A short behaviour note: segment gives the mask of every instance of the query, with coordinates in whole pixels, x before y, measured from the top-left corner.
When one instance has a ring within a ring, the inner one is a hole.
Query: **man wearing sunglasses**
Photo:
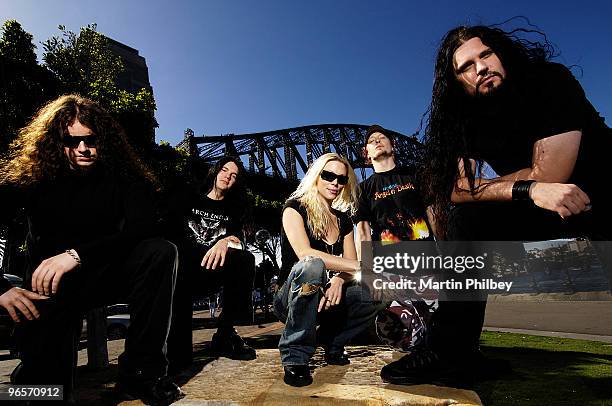
[[[66,133],[63,138],[64,151],[69,162],[71,169],[79,168],[81,170],[85,170],[92,167],[96,161],[97,157],[97,136],[91,133],[89,129],[83,126],[80,122],[76,121],[73,126],[69,126]]]
[[[16,210],[24,209],[29,229],[27,240],[27,262],[24,289],[0,284],[0,304],[16,323],[15,335],[22,363],[11,373],[11,383],[25,385],[63,385],[64,403],[72,403],[80,319],[87,311],[112,303],[129,303],[131,320],[124,351],[119,358],[118,388],[123,392],[151,403],[166,404],[181,398],[181,390],[167,378],[166,339],[168,335],[177,262],[177,251],[175,245],[155,237],[155,212],[151,203],[150,188],[156,183],[153,175],[128,145],[124,132],[108,113],[94,102],[76,95],[67,95],[50,102],[38,112],[12,145],[7,159],[0,162],[0,200],[3,205],[1,223]]]

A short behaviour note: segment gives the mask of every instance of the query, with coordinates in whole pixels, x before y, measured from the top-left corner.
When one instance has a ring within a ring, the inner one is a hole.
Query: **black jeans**
[[[564,220],[557,213],[539,208],[528,202],[479,202],[475,203],[458,204],[451,210],[447,231],[447,239],[453,241],[535,241],[574,237],[588,237],[594,240],[611,240],[612,224],[608,213],[591,211]],[[487,295],[481,291],[463,292],[449,290],[440,292],[441,296],[438,309],[432,319],[429,345],[438,352],[453,358],[461,358],[478,349],[480,336],[484,320]],[[605,264],[612,264],[612,260],[608,259],[612,251],[607,242],[598,241],[592,244]],[[443,277],[459,280],[466,277],[483,278],[483,274],[465,272],[461,275],[446,273]],[[458,248],[463,252],[456,252],[455,255],[470,255],[470,245],[466,244]],[[607,266],[608,273],[612,267]]]
[[[19,384],[62,384],[66,393],[73,389],[80,321],[86,311],[108,304],[127,302],[130,306],[130,320],[124,352],[119,358],[120,370],[125,373],[154,378],[165,375],[167,371],[166,342],[169,329],[174,286],[176,278],[177,250],[173,244],[161,239],[150,239],[141,242],[125,260],[111,262],[95,267],[84,266],[64,275],[56,295],[50,299],[35,302],[41,316],[37,320],[19,323],[16,329],[17,343],[22,362],[17,378]],[[32,275],[27,276],[27,286]]]
[[[249,251],[229,248],[225,260],[224,267],[218,267],[214,270],[208,270],[201,267],[201,261],[209,247],[203,247],[198,249],[180,249],[180,263],[173,307],[172,324],[168,341],[168,357],[172,368],[179,369],[190,364],[192,359],[192,334],[193,298],[209,296],[217,292],[223,287],[223,309],[216,326],[222,329],[231,329],[252,312],[252,293],[255,274],[255,258]]]

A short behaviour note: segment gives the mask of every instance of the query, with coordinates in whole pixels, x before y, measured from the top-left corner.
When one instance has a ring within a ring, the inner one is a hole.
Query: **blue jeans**
[[[325,347],[327,354],[343,352],[345,343],[367,327],[384,305],[372,303],[369,299],[369,292],[356,281],[348,281],[344,283],[341,303],[321,313],[317,312],[320,299],[328,279],[324,263],[320,258],[306,257],[294,265],[286,281],[274,296],[274,312],[280,320],[284,322],[285,326],[279,342],[279,348],[283,365],[307,365],[316,348],[317,342],[317,320],[321,325],[318,336],[320,343]]]

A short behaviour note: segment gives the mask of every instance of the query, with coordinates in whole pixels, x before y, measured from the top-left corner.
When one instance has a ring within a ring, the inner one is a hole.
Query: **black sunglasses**
[[[339,175],[333,172],[324,170],[320,173],[320,177],[324,180],[328,182],[332,182],[336,179],[338,179],[338,184],[342,185],[346,185],[348,182],[348,176],[344,175]]]
[[[77,136],[73,136],[66,134],[63,138],[63,146],[70,148],[77,148],[82,140],[88,148],[96,148],[98,139],[96,135]]]

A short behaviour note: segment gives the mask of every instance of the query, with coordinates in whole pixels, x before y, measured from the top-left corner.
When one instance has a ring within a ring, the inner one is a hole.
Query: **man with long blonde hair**
[[[286,324],[279,345],[285,375],[284,380],[289,386],[308,386],[312,381],[308,364],[318,342],[324,347],[326,363],[333,365],[345,365],[350,362],[344,348],[346,342],[366,327],[379,310],[375,305],[364,299],[367,294],[354,276],[360,269],[354,242],[353,228],[349,215],[354,213],[356,197],[356,177],[348,161],[337,154],[329,153],[323,155],[313,162],[296,190],[287,201],[283,209],[281,238],[282,244],[282,265],[278,283],[280,287],[274,297],[274,312]],[[322,325],[317,333],[316,329],[317,321]]]
[[[108,113],[94,102],[76,95],[65,95],[45,105],[23,129],[0,164],[0,199],[3,203],[2,216],[8,216],[16,209],[25,208],[29,229],[26,245],[28,261],[24,289],[0,285],[0,304],[16,322],[16,335],[21,363],[10,376],[13,384],[63,385],[65,403],[71,403],[77,352],[78,325],[85,311],[104,305],[127,301],[130,305],[131,320],[124,353],[119,358],[119,387],[127,394],[153,403],[169,403],[181,397],[181,390],[166,378],[167,362],[165,352],[176,272],[177,254],[175,245],[155,237],[155,216],[150,197],[153,176],[128,145],[124,132]]]

